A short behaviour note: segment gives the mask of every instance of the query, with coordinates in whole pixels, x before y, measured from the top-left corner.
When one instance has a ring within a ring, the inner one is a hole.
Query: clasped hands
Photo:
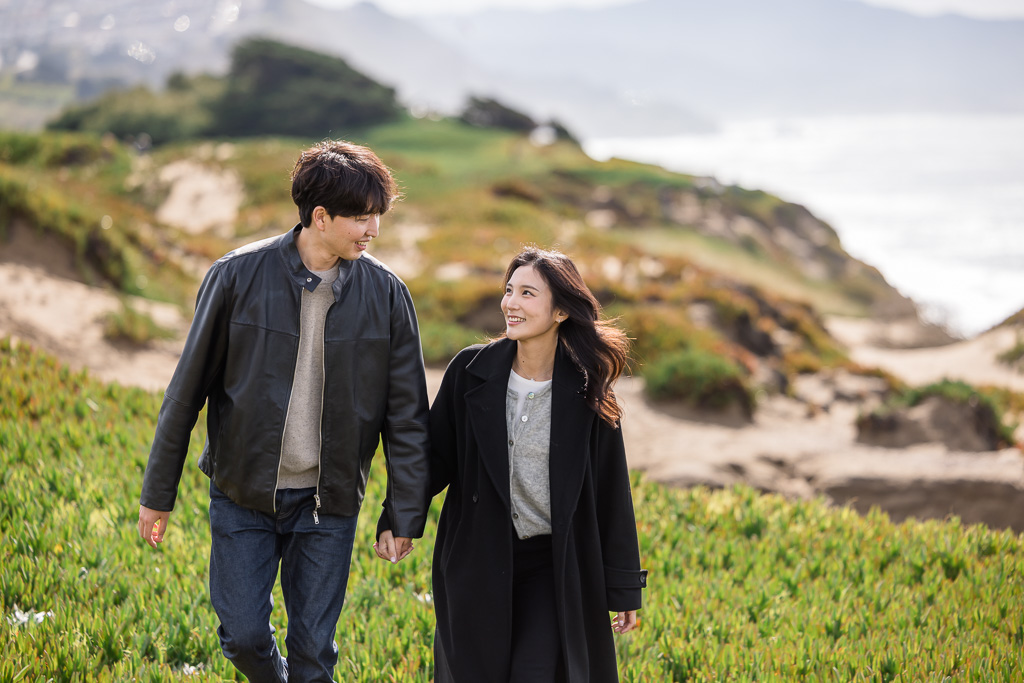
[[[394,564],[402,560],[412,552],[414,546],[411,538],[403,537],[393,537],[391,530],[386,530],[381,533],[377,542],[373,544],[374,550],[379,558]]]

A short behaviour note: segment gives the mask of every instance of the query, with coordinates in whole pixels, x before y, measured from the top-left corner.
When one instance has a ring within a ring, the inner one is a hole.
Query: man
[[[364,252],[399,191],[388,169],[369,148],[328,140],[303,152],[292,171],[292,194],[301,221],[288,233],[233,250],[212,265],[198,293],[195,318],[161,408],[140,498],[139,533],[154,549],[162,541],[175,500],[192,428],[207,401],[208,438],[198,465],[211,479],[210,597],[221,623],[218,632],[224,653],[250,681],[331,681],[338,656],[334,637],[345,594],[357,518],[373,454],[382,440],[388,475],[386,505],[396,541],[376,551],[394,563],[403,558],[423,531],[427,506],[427,394],[417,320],[407,287],[393,272]],[[279,565],[288,618],[287,659],[281,657],[270,621],[272,592]]]

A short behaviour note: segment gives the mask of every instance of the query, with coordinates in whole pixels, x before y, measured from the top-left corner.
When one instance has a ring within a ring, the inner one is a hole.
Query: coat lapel
[[[598,418],[586,403],[584,393],[585,379],[559,343],[553,374],[552,418],[549,461],[552,525],[554,532],[566,529],[575,509],[585,475],[593,421]]]
[[[502,501],[510,509],[507,424],[505,415],[508,381],[517,345],[510,340],[502,340],[484,348],[467,367],[468,371],[482,382],[465,392],[466,410],[477,444],[480,459]]]

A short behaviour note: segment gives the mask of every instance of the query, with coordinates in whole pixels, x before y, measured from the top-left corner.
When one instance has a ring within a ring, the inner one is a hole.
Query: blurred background
[[[626,157],[777,194],[806,206],[837,230],[848,252],[878,268],[893,285],[917,302],[923,315],[958,335],[974,335],[1004,320],[1024,304],[1024,5],[1013,0],[727,0],[721,2],[573,0],[559,2],[479,0],[347,2],[343,0],[169,0],[158,2],[123,0],[1,0],[0,5],[0,127],[38,131],[67,105],[86,101],[114,88],[166,89],[170,75],[227,74],[233,46],[245,37],[265,36],[346,59],[351,66],[395,90],[399,103],[417,116],[458,114],[471,96],[491,97],[540,121],[554,119],[565,125],[593,158]]]

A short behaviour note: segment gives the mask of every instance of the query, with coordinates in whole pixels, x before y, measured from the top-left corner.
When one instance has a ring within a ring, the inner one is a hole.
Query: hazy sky
[[[492,7],[510,7],[544,9],[572,6],[604,6],[618,4],[628,4],[626,0],[371,0],[374,4],[395,15],[421,15],[435,13],[465,12]],[[863,0],[874,5],[899,9],[923,15],[932,15],[952,12],[979,18],[1024,18],[1024,0]],[[354,4],[357,0],[309,0],[317,4],[338,7]]]

